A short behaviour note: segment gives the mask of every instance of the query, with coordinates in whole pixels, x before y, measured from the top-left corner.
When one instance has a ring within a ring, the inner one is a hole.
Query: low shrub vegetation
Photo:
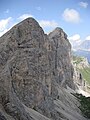
[[[81,107],[79,107],[82,112],[82,113],[84,116],[85,117],[90,118],[90,97],[86,97],[81,94],[75,93],[77,94],[74,94],[78,99],[79,100],[81,105],[79,106]]]

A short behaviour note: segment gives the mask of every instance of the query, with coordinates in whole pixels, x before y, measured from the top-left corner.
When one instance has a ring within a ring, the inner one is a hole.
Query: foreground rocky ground
[[[0,38],[0,120],[88,120],[84,117],[83,117],[81,112],[79,108],[80,104],[77,98],[70,93],[71,92],[75,92],[75,85],[73,81],[73,67],[71,63],[71,47],[66,34],[61,28],[57,28],[52,32],[48,35],[44,34],[44,32],[37,22],[37,21],[32,18],[28,18],[15,26],[13,28]]]

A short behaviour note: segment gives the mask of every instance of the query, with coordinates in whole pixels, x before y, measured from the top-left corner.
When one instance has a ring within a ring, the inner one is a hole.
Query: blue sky
[[[27,17],[31,16],[35,18],[43,28],[46,33],[47,33],[53,30],[57,26],[62,28],[68,35],[70,40],[78,43],[82,41],[80,40],[84,40],[86,39],[90,40],[90,31],[89,27],[90,19],[90,0],[44,0],[46,1],[39,0],[35,1],[37,0],[0,0],[0,36],[8,30],[14,25],[22,20]]]

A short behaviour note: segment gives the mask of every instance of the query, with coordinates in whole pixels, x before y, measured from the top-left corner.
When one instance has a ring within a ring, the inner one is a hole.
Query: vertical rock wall
[[[52,71],[54,78],[57,82],[59,84],[64,87],[67,87],[68,86],[73,89],[75,88],[73,82],[73,67],[71,63],[71,46],[67,38],[67,36],[65,32],[60,28],[57,28],[47,36],[49,36],[49,38],[51,45],[51,55],[50,55]]]

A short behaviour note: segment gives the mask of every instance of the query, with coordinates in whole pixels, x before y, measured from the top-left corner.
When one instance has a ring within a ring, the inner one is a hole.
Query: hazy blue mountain
[[[71,43],[73,52],[75,55],[85,57],[87,58],[89,63],[90,63],[90,40],[85,40],[80,44],[79,45],[75,43]]]
[[[82,49],[89,50],[90,48],[90,40],[86,40],[82,42],[79,47]]]
[[[90,51],[82,50],[83,49],[79,49],[75,51],[72,52],[76,55],[79,56],[83,56],[87,58],[89,63],[90,63]]]

